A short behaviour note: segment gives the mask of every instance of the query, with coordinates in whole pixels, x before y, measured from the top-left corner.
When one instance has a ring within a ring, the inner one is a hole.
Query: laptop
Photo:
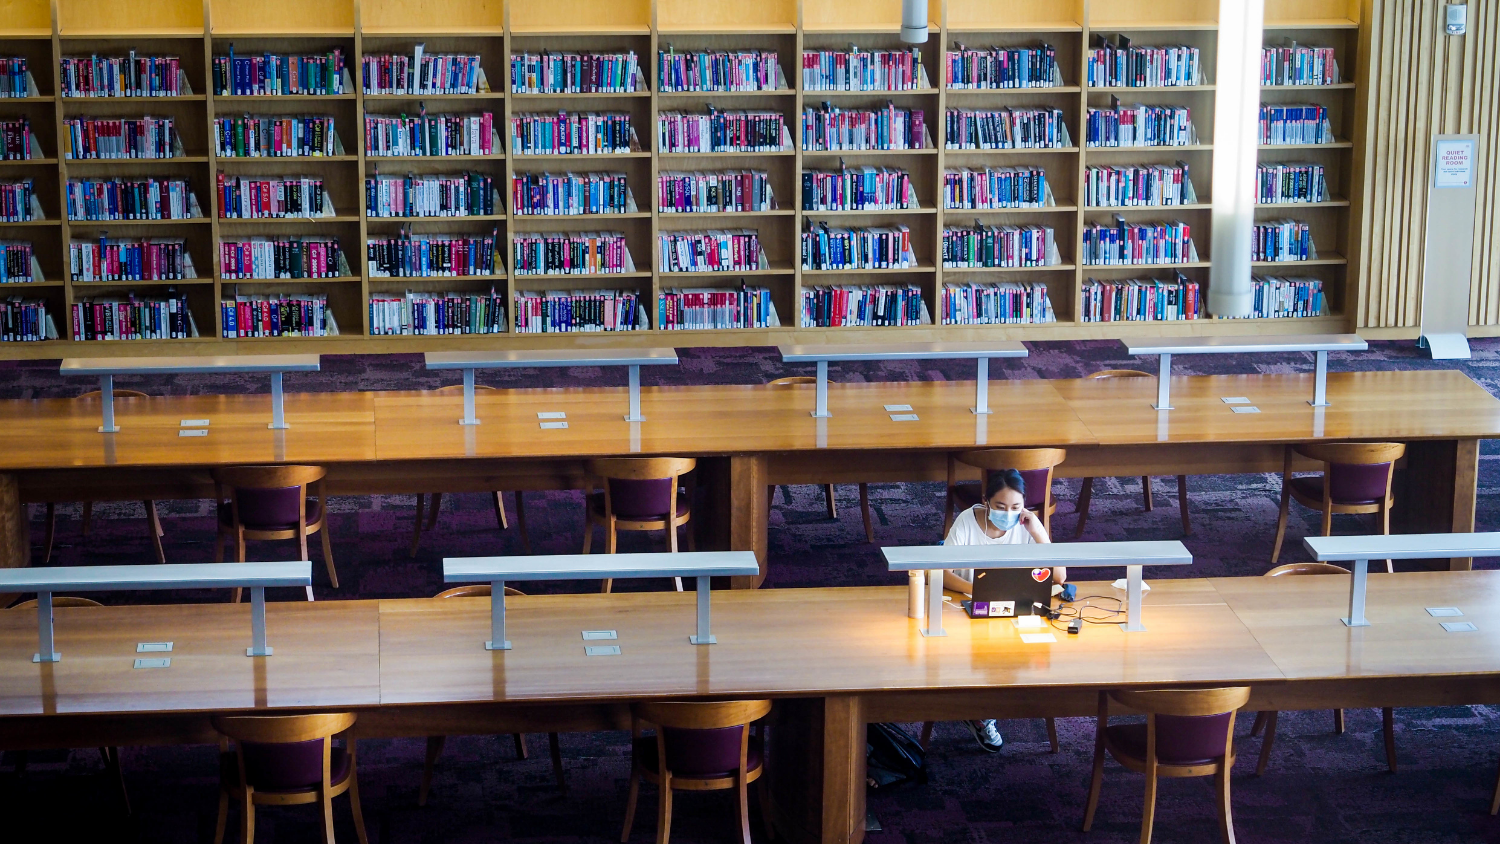
[[[974,576],[972,599],[967,608],[971,618],[1011,618],[1041,613],[1034,604],[1050,608],[1052,592],[1052,570],[1048,568],[977,569]]]

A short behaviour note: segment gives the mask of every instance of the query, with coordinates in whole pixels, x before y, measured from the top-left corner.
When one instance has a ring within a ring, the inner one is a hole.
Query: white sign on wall
[[[1433,188],[1468,188],[1473,185],[1475,141],[1465,140],[1441,140],[1436,142],[1436,153],[1433,183]]]

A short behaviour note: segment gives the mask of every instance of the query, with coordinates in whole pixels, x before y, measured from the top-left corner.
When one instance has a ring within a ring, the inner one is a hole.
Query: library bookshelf
[[[1314,162],[1325,167],[1330,196],[1313,204],[1259,206],[1256,220],[1295,219],[1309,223],[1320,255],[1315,262],[1255,266],[1254,273],[1320,278],[1330,315],[1295,319],[1084,322],[1080,302],[1086,281],[1182,275],[1208,286],[1217,0],[932,0],[931,38],[919,47],[931,88],[894,92],[803,91],[800,57],[805,49],[899,49],[900,0],[357,0],[4,0],[0,55],[27,58],[39,96],[0,99],[0,119],[30,118],[42,157],[0,163],[0,181],[34,180],[45,220],[0,224],[0,238],[33,242],[43,281],[0,285],[0,296],[45,300],[61,339],[0,344],[2,358],[58,357],[67,354],[221,354],[271,351],[381,352],[615,344],[746,345],[785,342],[1107,338],[1149,333],[1230,334],[1349,330],[1359,289],[1351,222],[1357,209],[1361,27],[1358,0],[1267,0],[1266,45],[1288,41],[1334,48],[1343,75],[1335,85],[1266,88],[1262,101],[1326,105],[1338,143],[1261,148],[1262,162]],[[232,46],[237,54],[343,52],[353,83],[343,94],[324,96],[220,96],[213,91],[212,66]],[[366,241],[405,233],[498,234],[504,264],[494,276],[372,278],[363,257]],[[505,302],[510,330],[497,334],[379,336],[371,333],[369,301],[410,291],[493,293]],[[185,178],[202,208],[203,218],[144,223],[68,221],[64,193],[70,178]],[[365,148],[364,116],[491,111],[497,138],[493,155],[419,158],[373,157]],[[708,107],[780,111],[794,143],[781,152],[681,154],[656,149],[656,114],[665,111],[701,112]],[[483,217],[380,218],[365,208],[365,180],[383,174],[451,174],[471,171],[493,178],[502,207]],[[922,149],[837,153],[801,149],[800,113],[826,102],[849,108],[893,104],[924,111],[929,139]],[[634,289],[650,317],[651,329],[607,333],[514,333],[514,301],[518,291]],[[626,52],[638,55],[645,85],[627,94],[512,94],[509,56],[524,51]],[[512,114],[565,111],[627,111],[641,147],[628,154],[581,156],[512,155],[508,128]],[[185,296],[200,337],[171,340],[72,340],[71,305],[89,296],[158,295],[170,286]],[[68,277],[69,242],[104,236],[114,237],[182,238],[200,277],[170,282],[83,282]],[[124,55],[178,56],[192,95],[144,100],[62,97],[58,67],[62,57]],[[657,50],[766,50],[776,51],[788,88],[750,93],[667,93],[656,82]],[[277,235],[338,237],[349,263],[350,274],[318,279],[233,280],[218,274],[220,242]],[[1090,88],[1084,66],[1094,36],[1125,36],[1140,45],[1192,45],[1201,51],[1204,84],[1174,88]],[[345,154],[305,158],[225,158],[213,148],[214,120],[245,115],[330,114]],[[803,328],[799,324],[802,291],[815,285],[899,284],[916,286],[935,325]],[[359,78],[362,55],[408,54],[420,43],[430,53],[478,54],[492,92],[443,96],[365,94]],[[513,175],[570,171],[624,171],[638,208],[625,215],[520,216],[510,200]],[[1191,225],[1199,260],[1175,266],[1087,266],[1080,260],[1084,228],[1117,215],[1129,220],[1181,219]],[[1072,143],[1060,149],[945,150],[944,115],[951,108],[993,109],[1036,106],[1061,109]],[[536,231],[623,231],[636,271],[611,275],[516,275],[510,239]],[[808,224],[836,226],[906,225],[917,257],[913,268],[871,271],[802,270],[799,235]],[[781,328],[668,331],[657,329],[656,296],[672,287],[739,289],[741,283],[770,288]],[[733,215],[664,213],[657,207],[657,177],[665,171],[731,169],[765,170],[779,207]],[[868,164],[906,169],[920,207],[896,211],[802,212],[802,171]],[[185,156],[162,160],[71,160],[64,155],[68,118],[142,116],[173,116]],[[944,269],[941,252],[945,227],[983,225],[1044,225],[1054,230],[1060,262],[1037,268]],[[279,292],[325,295],[341,332],[330,337],[222,338],[221,299]],[[1056,87],[962,90],[946,87],[944,53],[959,43],[975,48],[1052,45],[1063,77]],[[317,176],[337,213],[310,219],[221,219],[215,185],[217,175]],[[1180,207],[1097,208],[1085,206],[1081,188],[1089,165],[1170,164],[1188,162],[1199,201]],[[1091,148],[1084,142],[1088,111],[1115,98],[1127,103],[1190,106],[1199,142],[1187,147]],[[942,325],[941,301],[946,283],[1044,282],[1057,318],[1049,324]],[[756,230],[768,261],[755,272],[659,273],[657,237],[662,232],[727,228]],[[943,208],[943,174],[949,169],[1024,166],[1044,168],[1056,205],[981,211]]]

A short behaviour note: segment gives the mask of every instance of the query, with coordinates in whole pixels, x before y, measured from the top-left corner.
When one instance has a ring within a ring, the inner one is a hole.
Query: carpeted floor
[[[1272,768],[1258,779],[1246,757],[1232,783],[1240,842],[1474,842],[1500,838],[1500,825],[1486,812],[1499,748],[1500,707],[1476,706],[1396,711],[1401,773],[1385,773],[1377,711],[1350,711],[1348,733],[1335,737],[1326,711],[1283,715]],[[382,842],[520,841],[529,844],[617,840],[629,766],[625,734],[564,735],[562,740],[570,792],[560,797],[552,785],[543,736],[534,736],[532,760],[515,762],[508,737],[454,737],[441,761],[428,807],[414,805],[424,748],[414,740],[361,742],[360,782],[371,839]],[[871,795],[870,806],[885,829],[868,837],[871,843],[998,842],[1020,834],[1065,841],[1124,842],[1138,838],[1142,778],[1111,764],[1094,833],[1078,833],[1089,770],[1093,725],[1087,718],[1061,720],[1062,753],[1050,755],[1040,720],[1001,723],[1008,745],[998,756],[983,754],[960,724],[939,724],[929,759],[931,783]],[[10,819],[4,841],[41,837],[184,843],[211,839],[217,774],[213,747],[125,748],[124,767],[135,812],[123,817],[94,749],[31,755],[24,777],[0,772],[0,810]],[[437,529],[425,535],[416,559],[406,556],[415,501],[408,495],[332,500],[332,534],[343,588],[333,592],[315,569],[320,599],[421,596],[441,591],[439,562],[442,556],[520,553],[514,530],[498,532],[486,495],[447,496]],[[827,520],[817,487],[778,488],[770,526],[770,588],[893,583],[875,547],[864,542],[854,486],[839,487],[839,519]],[[1195,564],[1185,575],[1259,575],[1267,568],[1280,484],[1275,476],[1198,476],[1189,480]],[[98,504],[92,536],[80,536],[79,507],[60,507],[55,564],[151,562],[140,503]],[[1158,478],[1154,511],[1142,511],[1139,479],[1099,479],[1085,540],[1181,538],[1174,483]],[[455,380],[422,369],[420,356],[324,356],[324,372],[286,377],[291,391],[428,388]],[[681,349],[682,366],[648,368],[646,384],[757,383],[812,367],[782,367],[773,349]],[[936,542],[941,524],[941,485],[893,483],[870,488],[878,544]],[[1033,343],[1030,359],[996,363],[996,378],[1074,377],[1101,369],[1141,367],[1113,342]],[[1216,836],[1209,780],[1165,782],[1157,810],[1157,842],[1198,842]],[[560,492],[526,496],[527,513],[536,553],[574,552],[581,537],[582,497]],[[208,501],[160,502],[169,561],[211,560],[213,527]],[[731,803],[722,795],[680,796],[674,841],[727,842],[733,835]],[[0,362],[0,398],[74,395],[92,387],[86,380],[58,378],[55,362]],[[901,363],[832,367],[835,381],[972,379],[971,363]],[[481,373],[481,381],[503,387],[624,384],[621,371],[580,369]],[[266,389],[263,377],[118,379],[117,386],[155,393],[252,392]],[[1176,362],[1177,373],[1309,371],[1311,355],[1280,358],[1187,357]],[[1378,343],[1357,358],[1334,356],[1333,370],[1442,368],[1407,343]],[[260,840],[311,841],[318,835],[312,810],[287,809],[260,813]],[[1500,530],[1498,453],[1488,442],[1481,460],[1478,528]],[[1494,393],[1500,393],[1500,341],[1475,341],[1475,358],[1458,366]],[[1072,537],[1077,482],[1058,482],[1054,531],[1060,540]],[[1317,530],[1315,514],[1295,509],[1282,562],[1305,558],[1299,538]],[[633,841],[650,840],[656,815],[648,792]],[[285,559],[286,545],[251,546],[252,559]],[[653,550],[658,539],[627,537],[621,550]],[[156,602],[161,595],[120,594],[112,602]],[[1353,517],[1340,517],[1336,532],[1368,529]],[[338,806],[339,835],[353,839],[345,808]],[[1253,758],[1260,740],[1242,737],[1240,753]],[[40,510],[33,513],[33,542],[41,538]],[[557,584],[544,591],[584,588],[582,584]]]

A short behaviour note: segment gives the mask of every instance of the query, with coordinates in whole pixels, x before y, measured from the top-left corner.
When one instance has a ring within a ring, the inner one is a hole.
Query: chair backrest
[[[1091,379],[1098,379],[1156,377],[1151,373],[1139,370],[1127,369],[1111,369],[1093,373],[1087,377]]]
[[[632,713],[636,720],[657,727],[659,758],[666,770],[689,776],[696,774],[716,774],[739,769],[745,761],[748,748],[748,725],[770,713],[770,700],[747,700],[741,701],[674,703],[645,703],[632,705]]]
[[[789,376],[769,381],[766,386],[775,387],[787,387],[805,385],[816,385],[817,379],[812,376]]]
[[[151,398],[148,394],[139,391],[124,389],[114,389],[112,393],[115,399],[130,398]],[[97,390],[93,390],[80,394],[74,398],[78,401],[99,401],[102,395],[101,391]]]
[[[490,584],[467,584],[446,590],[435,595],[436,598],[486,597],[492,596],[492,588]],[[503,588],[505,596],[524,596],[525,592],[508,586]]]
[[[1404,455],[1405,445],[1401,443],[1311,443],[1292,447],[1294,452],[1325,464],[1325,498],[1334,503],[1379,501],[1389,498],[1394,466],[1394,462]]]
[[[990,472],[1006,469],[1016,469],[1021,475],[1025,484],[1025,507],[1033,509],[1049,505],[1053,468],[1066,460],[1066,450],[1058,448],[997,448],[962,452],[951,456],[949,467],[950,485],[955,481],[955,462],[981,469],[982,475],[981,486],[987,484]]]
[[[1133,690],[1116,690],[1108,693],[1108,697],[1123,706],[1147,714],[1147,755],[1169,764],[1178,761],[1212,759],[1228,756],[1232,751],[1234,717],[1237,710],[1248,702],[1251,689],[1247,687],[1222,687],[1218,688],[1137,691]]]
[[[53,608],[84,607],[103,607],[102,603],[88,598],[68,596],[53,596]],[[38,603],[38,599],[30,599],[12,605],[8,608],[17,610],[28,609],[35,609]]]
[[[679,477],[695,469],[695,458],[659,457],[655,458],[605,458],[590,460],[587,465],[588,474],[604,481],[606,512],[620,517],[645,519],[666,518],[674,514],[676,510]]]
[[[211,723],[218,732],[235,742],[242,781],[256,790],[279,791],[295,790],[329,784],[331,766],[332,738],[350,728],[357,721],[354,712],[285,716],[212,716]]]
[[[461,383],[456,385],[448,385],[436,388],[430,392],[441,394],[450,394],[461,393],[465,390]],[[493,391],[498,388],[488,385],[475,384],[474,389],[477,391]]]
[[[216,484],[216,496],[219,501],[225,500],[227,487],[232,521],[247,527],[286,528],[303,524],[305,520],[308,486],[320,482],[327,472],[323,467],[298,465],[217,467],[210,472]]]
[[[1303,563],[1291,563],[1278,566],[1265,573],[1265,577],[1276,577],[1286,575],[1318,575],[1351,574],[1348,569],[1333,564],[1317,562],[1307,562]]]

